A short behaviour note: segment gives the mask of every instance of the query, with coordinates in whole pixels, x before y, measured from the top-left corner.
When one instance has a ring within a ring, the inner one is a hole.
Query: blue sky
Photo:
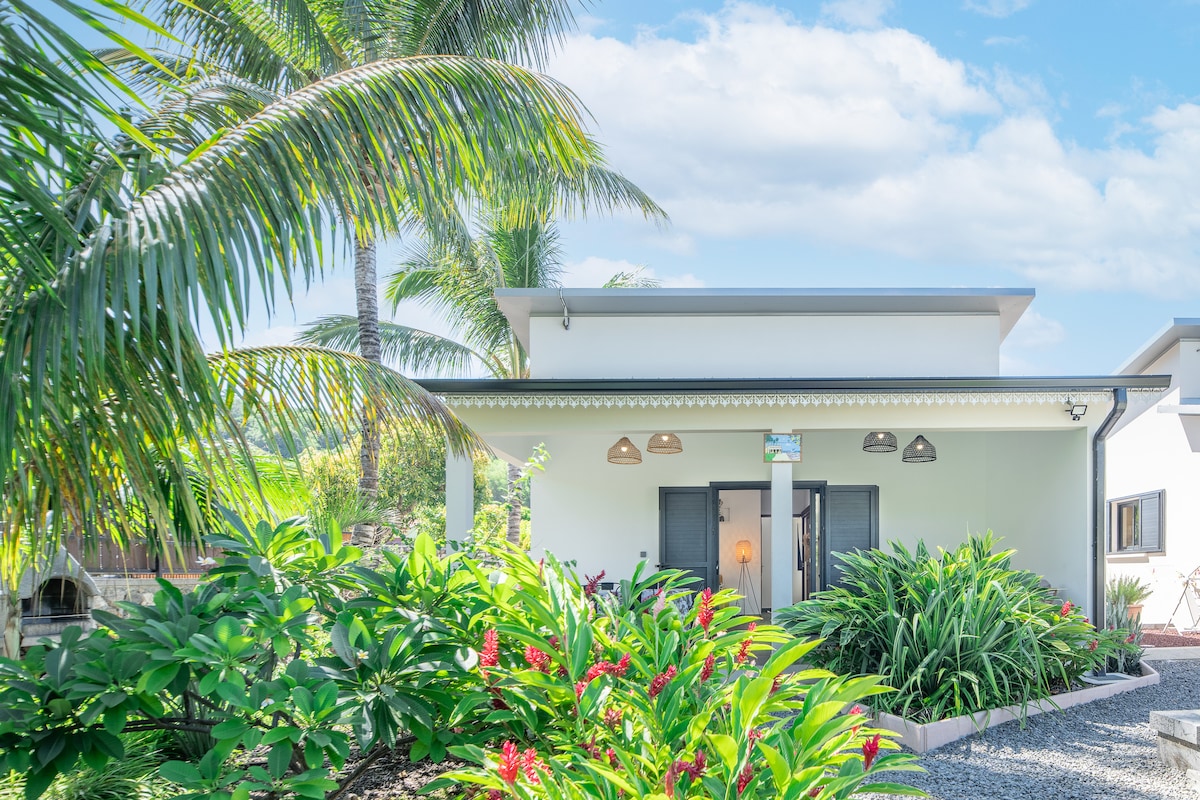
[[[840,0],[770,3],[699,0],[596,0],[546,70],[575,91],[592,113],[612,164],[651,193],[673,217],[666,231],[632,218],[572,222],[565,227],[564,250],[569,285],[597,285],[616,271],[640,264],[669,286],[1034,287],[1039,297],[1003,349],[1003,371],[1012,374],[1097,374],[1112,371],[1173,316],[1200,316],[1200,78],[1195,67],[1200,37],[1200,3],[1195,0]],[[245,343],[287,342],[300,324],[326,313],[353,312],[350,270],[341,267],[328,282],[272,320],[253,319]],[[400,321],[436,326],[423,310],[404,309]],[[394,256],[395,246],[382,254],[381,274]]]

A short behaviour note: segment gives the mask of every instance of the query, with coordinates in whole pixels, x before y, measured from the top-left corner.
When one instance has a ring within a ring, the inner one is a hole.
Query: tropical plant
[[[1110,657],[1107,666],[1110,671],[1136,675],[1141,673],[1140,662],[1144,652],[1141,646],[1142,634],[1140,606],[1152,593],[1152,587],[1134,576],[1122,575],[1109,579],[1105,599],[1105,619],[1107,627],[1129,631],[1123,646]]]
[[[428,63],[442,69],[436,79],[482,89],[497,78],[475,69],[483,63],[452,58],[445,54],[541,64],[557,39],[573,25],[570,0],[535,0],[519,3],[480,3],[475,0],[397,2],[377,0],[332,5],[316,0],[288,3],[271,0],[206,0],[194,3],[161,2],[164,24],[187,42],[203,66],[197,84],[209,86],[215,75],[234,75],[261,96],[294,94],[331,77],[370,65],[389,70],[406,63]],[[597,150],[584,147],[555,152],[505,147],[499,140],[487,156],[494,181],[473,183],[486,196],[498,190],[523,195],[527,174],[543,176],[547,185],[568,185],[597,205],[631,204],[652,205],[631,184],[604,169]],[[356,300],[356,352],[369,361],[381,363],[376,254],[379,227],[360,211],[348,206],[341,211],[352,230]],[[408,213],[440,231],[458,218],[453,196],[410,195],[407,187],[394,187],[380,171],[360,170],[358,192],[391,204],[407,204]],[[378,492],[379,433],[373,417],[364,414],[360,452],[360,491],[372,499]],[[404,108],[406,116],[416,116],[430,130],[463,124],[462,112],[496,118],[496,107],[472,97],[462,108]],[[407,150],[421,147],[410,127],[382,142],[378,132],[362,132],[351,146],[364,151],[380,150],[393,160],[403,160]],[[371,525],[356,528],[356,543],[371,544],[375,533]],[[486,62],[495,73],[505,71],[501,63]],[[535,123],[544,128],[555,123],[544,118]]]
[[[1081,675],[1100,666],[1124,643],[1125,631],[1097,631],[1073,603],[1058,599],[1035,574],[1011,567],[1012,550],[993,552],[997,541],[990,531],[951,550],[931,554],[922,541],[913,553],[893,541],[890,554],[881,550],[841,554],[843,585],[815,594],[813,598],[781,611],[781,624],[796,635],[822,638],[824,642],[809,655],[813,662],[840,674],[878,674],[898,692],[878,698],[877,708],[924,722],[1011,705],[1023,706],[1074,684]]]
[[[110,760],[97,768],[84,764],[59,776],[44,793],[45,800],[166,800],[179,794],[179,787],[166,782],[158,775],[158,768],[164,759],[162,735],[151,733],[122,736],[124,759]],[[25,777],[13,771],[6,779],[0,779],[0,800],[18,800],[25,797]]]
[[[277,289],[287,295],[318,277],[325,266],[324,236],[348,222],[359,239],[402,229],[416,214],[446,207],[468,189],[483,191],[501,175],[496,156],[573,181],[599,158],[587,136],[574,98],[561,86],[527,71],[484,59],[423,56],[377,61],[334,72],[319,69],[330,57],[329,41],[316,36],[298,3],[266,3],[235,21],[192,3],[170,3],[165,19],[195,44],[237,50],[240,65],[258,65],[270,94],[237,75],[215,69],[175,90],[192,59],[141,51],[77,1],[52,0],[55,9],[108,37],[114,46],[97,59],[29,0],[0,0],[0,54],[10,66],[3,84],[3,199],[0,215],[0,363],[9,379],[0,398],[0,490],[3,494],[3,582],[15,587],[21,549],[43,549],[66,529],[111,536],[118,543],[146,533],[139,521],[152,521],[151,536],[171,533],[172,496],[181,498],[192,529],[203,529],[206,513],[186,492],[164,493],[164,487],[185,487],[197,470],[214,476],[245,445],[230,401],[241,397],[240,413],[267,421],[272,432],[288,429],[304,415],[320,418],[322,439],[416,417],[448,434],[451,447],[462,452],[476,444],[450,414],[413,384],[362,359],[290,347],[206,357],[195,327],[207,317],[224,346],[240,331],[256,292],[271,310]],[[288,16],[282,31],[298,53],[316,42],[318,54],[287,65],[271,55],[266,27],[275,12]],[[103,0],[98,6],[144,27],[153,25],[115,0]],[[138,98],[161,92],[159,106],[148,111]],[[210,444],[189,460],[194,441]],[[443,32],[444,17],[428,24]]]
[[[536,798],[752,797],[845,798],[861,791],[920,795],[916,790],[885,782],[867,783],[878,771],[914,769],[911,755],[888,752],[897,749],[885,733],[874,730],[854,702],[888,691],[873,677],[841,679],[823,670],[791,669],[814,647],[740,615],[731,592],[692,594],[681,572],[648,573],[644,563],[611,594],[598,590],[603,574],[583,581],[551,557],[536,562],[510,547],[493,551],[506,565],[502,578],[492,582],[493,611],[476,643],[481,684],[475,696],[462,699],[484,707],[492,742],[450,748],[451,752],[478,766],[449,773],[428,788],[464,783],[501,797]],[[695,598],[684,613],[674,601]],[[776,646],[760,667],[755,660]]]
[[[540,187],[531,197],[513,198],[510,206],[495,207],[482,215],[475,237],[427,234],[423,243],[412,248],[396,273],[387,282],[386,295],[394,310],[402,303],[413,299],[442,313],[452,332],[448,337],[396,323],[379,323],[380,346],[383,360],[407,372],[455,375],[479,370],[497,379],[521,379],[530,377],[527,351],[494,299],[497,288],[559,288],[562,266],[557,229],[551,213],[555,205],[552,187]],[[360,326],[354,318],[331,314],[308,326],[298,339],[303,343],[351,351],[359,346]],[[522,470],[518,464],[508,464],[509,542],[518,542],[522,502],[519,486]],[[662,214],[650,200],[630,190],[630,202],[638,201],[646,214]],[[615,275],[612,286],[639,285],[637,273]]]

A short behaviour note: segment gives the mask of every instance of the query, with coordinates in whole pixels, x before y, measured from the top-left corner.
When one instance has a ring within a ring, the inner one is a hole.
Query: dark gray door
[[[713,522],[713,495],[709,487],[661,487],[660,495],[660,568],[679,569],[696,577],[701,581],[693,586],[698,590],[705,587],[717,589],[717,566],[716,527]]]
[[[825,494],[825,518],[821,578],[822,589],[841,584],[840,561],[833,557],[835,553],[872,549],[878,547],[878,486],[827,486]]]

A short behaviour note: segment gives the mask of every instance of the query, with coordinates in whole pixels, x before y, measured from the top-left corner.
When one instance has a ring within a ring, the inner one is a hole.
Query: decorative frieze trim
[[[979,390],[947,391],[880,391],[665,393],[575,394],[535,393],[445,394],[442,399],[450,406],[460,408],[695,408],[748,407],[809,408],[851,406],[1062,406],[1069,399],[1076,403],[1103,404],[1111,400],[1111,393],[1103,391],[1070,392],[1058,391],[1026,391],[998,389],[993,391]]]

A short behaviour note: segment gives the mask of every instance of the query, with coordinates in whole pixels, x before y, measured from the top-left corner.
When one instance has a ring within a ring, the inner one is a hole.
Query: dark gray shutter
[[[1156,552],[1162,550],[1163,534],[1162,491],[1142,496],[1140,512],[1141,538],[1141,549]]]
[[[693,587],[698,590],[705,587],[716,590],[717,570],[716,548],[713,540],[715,527],[712,523],[712,496],[709,488],[674,488],[662,487],[660,491],[660,568],[680,569],[695,576],[701,581]]]
[[[878,546],[878,486],[828,486],[826,490],[826,514],[822,577],[823,589],[841,584],[840,562],[832,554],[860,550],[868,550]]]

